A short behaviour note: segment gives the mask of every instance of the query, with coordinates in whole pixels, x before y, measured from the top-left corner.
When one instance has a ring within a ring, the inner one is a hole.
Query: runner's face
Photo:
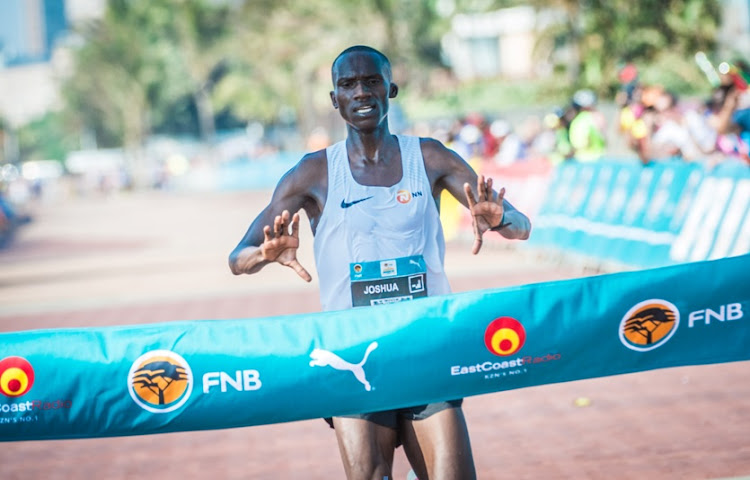
[[[352,52],[340,58],[335,65],[333,71],[334,90],[330,93],[334,108],[338,108],[343,119],[353,128],[364,131],[373,131],[384,122],[387,116],[390,98],[396,97],[397,89],[395,84],[391,83],[387,67],[382,59],[377,54],[366,52]]]

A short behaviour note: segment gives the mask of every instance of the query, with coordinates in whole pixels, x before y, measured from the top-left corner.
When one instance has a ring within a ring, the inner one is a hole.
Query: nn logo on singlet
[[[411,192],[403,189],[398,191],[396,195],[396,199],[400,204],[406,204],[410,202],[412,198],[420,197],[424,194],[420,191],[415,192]]]

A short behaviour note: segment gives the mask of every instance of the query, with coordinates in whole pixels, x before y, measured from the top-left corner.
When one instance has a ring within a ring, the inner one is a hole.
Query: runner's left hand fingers
[[[281,229],[282,235],[288,235],[289,233],[289,228],[288,228],[290,221],[290,212],[287,210],[283,210],[281,216]]]
[[[478,227],[475,226],[475,237],[474,242],[472,248],[472,254],[476,255],[477,254],[478,254],[482,246],[483,242],[482,236],[478,231]],[[476,224],[476,220],[474,223]]]
[[[471,187],[469,183],[464,183],[464,190],[470,210],[475,206],[477,202],[474,196],[474,194]]]
[[[481,248],[482,244],[482,237],[479,228],[477,215],[475,213],[475,207],[477,203],[469,183],[464,183],[464,189],[471,214],[472,214],[472,223],[475,239],[472,248],[472,253],[477,254]],[[482,184],[482,180],[478,179],[478,188]],[[479,192],[479,201],[482,202],[481,192]]]
[[[273,226],[274,235],[277,239],[280,235],[281,237],[282,223],[282,219],[280,215],[277,215],[274,220],[274,228]]]
[[[478,202],[481,202],[486,200],[487,198],[486,187],[484,176],[480,174],[477,178]]]
[[[307,282],[311,282],[312,278],[308,271],[295,259],[289,263],[289,267],[295,270],[295,271],[301,278]]]

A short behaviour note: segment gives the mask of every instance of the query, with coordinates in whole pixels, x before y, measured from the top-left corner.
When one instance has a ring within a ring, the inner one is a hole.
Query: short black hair
[[[333,80],[335,67],[338,61],[344,56],[350,53],[359,52],[369,53],[374,54],[380,57],[386,69],[386,73],[390,81],[392,74],[390,61],[385,54],[374,48],[364,45],[356,45],[347,48],[340,53],[334,60],[331,67],[331,76]]]

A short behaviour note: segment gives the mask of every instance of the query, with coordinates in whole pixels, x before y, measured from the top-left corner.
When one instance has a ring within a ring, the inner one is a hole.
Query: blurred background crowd
[[[38,201],[60,201],[73,196],[98,196],[141,189],[187,190],[270,187],[304,151],[322,148],[344,137],[344,126],[329,103],[330,62],[344,47],[361,42],[379,48],[391,58],[401,93],[391,106],[392,131],[439,138],[478,168],[487,164],[503,167],[539,160],[556,166],[567,162],[634,162],[642,165],[670,161],[698,163],[709,169],[728,162],[750,164],[750,68],[750,5],[740,0],[670,0],[666,2],[539,0],[139,0],[4,0],[0,8],[0,241],[7,242],[16,227],[32,219],[31,205]]]
[[[639,81],[637,67],[632,64],[625,65],[617,76],[622,82],[619,91],[610,100],[608,115],[599,108],[598,94],[592,89],[580,89],[574,93],[567,104],[552,109],[544,115],[533,114],[513,123],[501,117],[473,112],[459,119],[417,124],[412,130],[415,134],[437,137],[466,158],[506,166],[519,162],[542,159],[556,165],[566,161],[586,162],[636,160],[647,166],[650,162],[669,161],[697,162],[709,168],[725,162],[741,162],[750,166],[750,97],[747,93],[750,73],[743,61],[736,64],[721,62],[716,69],[711,64],[710,79],[713,84],[711,91],[703,97],[680,98],[678,94],[661,84],[644,84]],[[705,53],[699,52],[696,57],[705,59]]]

